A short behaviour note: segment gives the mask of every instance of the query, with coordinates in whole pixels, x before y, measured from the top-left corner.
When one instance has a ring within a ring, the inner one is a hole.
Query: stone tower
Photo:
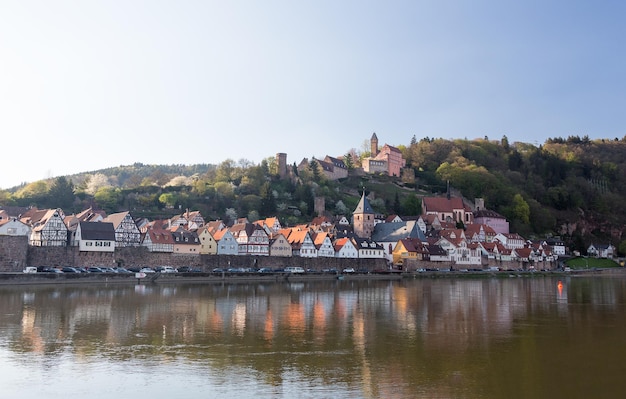
[[[287,173],[287,154],[285,153],[277,153],[276,158],[277,163],[278,173],[281,179],[286,177]]]
[[[374,218],[375,214],[365,195],[365,191],[364,190],[362,196],[353,214],[353,230],[356,235],[362,238],[371,238],[374,228]]]
[[[374,132],[370,140],[370,147],[371,155],[369,155],[373,158],[377,156],[379,151],[378,148],[378,139],[375,132]]]
[[[321,216],[324,215],[325,211],[325,197],[315,197],[314,200],[314,211],[317,216]]]

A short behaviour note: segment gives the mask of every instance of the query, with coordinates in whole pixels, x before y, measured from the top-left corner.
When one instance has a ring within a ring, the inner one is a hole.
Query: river
[[[233,284],[200,284],[194,283],[126,285],[0,286],[0,386],[2,398],[255,398],[622,398],[626,387],[626,279],[599,277],[520,277],[512,278],[423,279],[394,281],[334,281]]]

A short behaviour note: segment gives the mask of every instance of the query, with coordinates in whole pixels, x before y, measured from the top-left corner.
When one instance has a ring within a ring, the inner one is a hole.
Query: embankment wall
[[[150,267],[166,265],[175,267],[189,266],[210,272],[213,268],[268,267],[275,268],[287,266],[299,266],[306,269],[321,270],[327,268],[335,268],[339,270],[348,267],[352,267],[357,270],[362,269],[373,270],[386,268],[387,264],[385,259],[308,258],[294,257],[275,257],[220,255],[185,255],[166,253],[152,253],[143,247],[119,248],[110,253],[100,253],[80,252],[78,247],[34,247],[28,246],[27,237],[20,237],[0,236],[0,272],[11,272],[22,271],[25,266],[78,266],[82,267],[97,266]]]

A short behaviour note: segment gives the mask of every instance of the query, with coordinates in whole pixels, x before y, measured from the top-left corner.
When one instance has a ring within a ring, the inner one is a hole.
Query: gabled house
[[[478,243],[469,243],[463,239],[456,248],[453,258],[454,262],[458,265],[481,265],[481,254]]]
[[[508,262],[513,260],[513,250],[505,247],[502,243],[496,241],[494,242],[482,242],[478,243],[478,249],[483,257],[500,262]]]
[[[173,251],[174,254],[200,254],[200,242],[197,233],[194,231],[187,230],[181,227],[179,227],[174,230],[171,233],[174,242]]]
[[[29,237],[31,232],[30,227],[16,218],[5,218],[0,219],[0,235],[17,236],[22,236]]]
[[[375,242],[370,239],[353,236],[351,239],[354,245],[358,252],[358,257],[363,259],[386,259],[386,254],[383,246]]]
[[[408,262],[426,261],[430,261],[430,255],[428,249],[428,245],[418,238],[406,238],[398,241],[395,246],[392,255],[392,261],[394,265],[408,266]]]
[[[494,229],[485,224],[481,224],[473,223],[465,226],[465,235],[468,241],[476,243],[481,242],[492,242],[497,234]]]
[[[185,213],[175,216],[170,219],[170,228],[175,228],[181,226],[190,231],[194,231],[205,225],[205,221],[200,212],[198,211],[191,211],[187,210]]]
[[[394,223],[401,222],[404,220],[397,215],[393,214],[388,216],[384,219],[384,223]]]
[[[612,259],[615,253],[615,247],[610,244],[591,244],[587,249],[587,255],[592,256],[599,258],[605,258]]]
[[[226,225],[221,220],[217,220],[215,221],[211,221],[206,224],[207,227],[211,233],[214,233],[218,231],[222,230],[226,228]]]
[[[281,233],[277,233],[270,237],[269,255],[275,257],[293,257],[292,248],[287,238]]]
[[[316,258],[318,254],[317,248],[308,230],[309,229],[299,229],[296,228],[292,229],[284,229],[280,232],[287,232],[286,237],[290,244],[292,248],[293,256],[307,257],[312,258]]]
[[[172,235],[171,231],[158,227],[154,227],[147,229],[145,234],[141,245],[147,247],[149,252],[153,252],[174,253],[174,239]]]
[[[123,212],[112,214],[103,219],[103,221],[113,223],[115,229],[116,239],[116,247],[120,247],[141,246],[141,233],[131,216],[130,212],[126,211]]]
[[[74,246],[78,246],[80,252],[115,252],[115,231],[112,223],[102,222],[87,222],[83,221],[78,223],[72,244]]]
[[[60,208],[47,210],[42,214],[38,213],[29,217],[33,223],[31,226],[30,245],[35,246],[68,246],[68,230],[64,222],[64,216],[63,212]],[[37,217],[36,221],[31,217]]]
[[[429,256],[431,262],[450,262],[451,258],[447,251],[439,245],[435,244],[430,244],[429,242],[428,248]]]
[[[550,238],[549,238],[544,242],[548,245],[552,247],[553,254],[557,256],[562,256],[566,255],[566,247],[564,243],[561,239],[554,237]]]
[[[334,247],[331,238],[330,234],[323,232],[325,233],[316,233],[311,236],[317,249],[317,257],[334,257],[335,255]]]
[[[238,255],[248,255],[269,256],[269,237],[265,230],[261,226],[251,223],[241,223],[231,226],[229,230],[238,243]]]
[[[523,263],[527,263],[531,261],[532,259],[533,252],[532,248],[524,247],[526,248],[517,248],[512,250],[512,259]]]
[[[275,233],[276,233],[282,229],[282,227],[278,218],[276,217],[271,217],[269,218],[263,219],[256,222],[254,223],[258,225],[259,225],[265,229],[266,233],[270,236]]]
[[[524,238],[522,238],[519,234],[513,233],[507,233],[509,234],[502,233],[498,233],[493,239],[502,243],[506,248],[513,249],[517,249],[522,248],[526,246],[526,242]]]
[[[220,255],[238,255],[239,253],[238,245],[237,241],[231,232],[226,228],[213,232],[213,237],[216,241],[218,245],[217,254]]]
[[[211,233],[207,225],[200,227],[197,231],[198,237],[200,241],[200,254],[209,255],[217,255],[218,244]]]
[[[352,242],[348,237],[346,237],[335,240],[334,244],[335,256],[337,258],[358,258],[358,251]]]

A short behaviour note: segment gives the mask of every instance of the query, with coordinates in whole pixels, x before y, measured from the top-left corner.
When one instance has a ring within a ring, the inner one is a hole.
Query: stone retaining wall
[[[351,267],[357,270],[361,269],[368,270],[384,269],[388,266],[385,259],[314,258],[286,257],[248,256],[220,255],[184,255],[168,253],[151,253],[145,247],[120,248],[111,253],[98,253],[80,252],[77,247],[28,247],[28,253],[27,260],[14,267],[7,267],[6,271],[21,271],[25,265],[32,266],[76,266],[85,267],[94,266],[151,267],[168,265],[177,268],[181,266],[190,266],[205,271],[210,271],[216,268],[248,268],[253,267],[260,268],[265,267],[276,268],[288,266],[299,266],[305,269],[322,270],[328,268],[342,270],[347,267]]]
[[[0,236],[0,272],[16,271],[17,270],[21,271],[27,265],[28,239],[24,236]]]

